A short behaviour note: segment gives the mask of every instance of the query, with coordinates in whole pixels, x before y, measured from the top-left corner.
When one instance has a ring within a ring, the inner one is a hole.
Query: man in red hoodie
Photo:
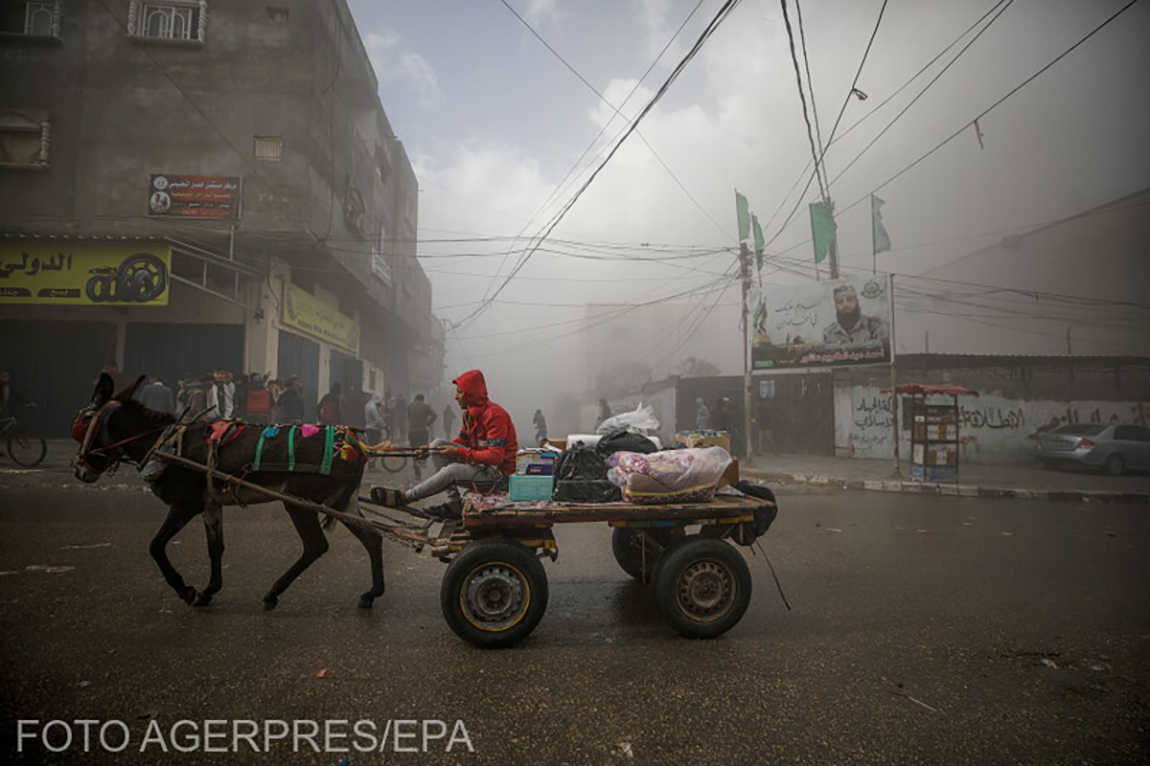
[[[455,397],[464,413],[461,431],[455,440],[437,439],[421,449],[426,454],[434,454],[437,470],[434,475],[407,490],[378,487],[372,489],[371,496],[375,502],[392,507],[400,507],[445,491],[449,494],[450,502],[430,509],[432,515],[447,518],[458,518],[463,508],[457,486],[490,489],[515,472],[518,447],[515,429],[510,416],[503,408],[489,400],[483,374],[477,369],[462,374],[453,381],[457,389]]]

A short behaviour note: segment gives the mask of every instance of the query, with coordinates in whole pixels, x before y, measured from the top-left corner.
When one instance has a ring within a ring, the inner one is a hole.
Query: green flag
[[[814,247],[815,262],[820,263],[825,260],[831,244],[834,238],[837,227],[830,209],[821,203],[813,203],[809,206]]]
[[[757,270],[762,270],[763,257],[765,248],[765,240],[759,220],[756,215],[752,214],[752,223],[754,238]]]
[[[750,235],[750,214],[747,199],[736,190],[736,203],[739,234],[739,241],[746,240]]]

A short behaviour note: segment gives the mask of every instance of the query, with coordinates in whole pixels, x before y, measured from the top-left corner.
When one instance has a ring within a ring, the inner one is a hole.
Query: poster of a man
[[[890,364],[893,310],[889,275],[875,275],[763,288],[757,298],[753,322],[753,343],[751,351],[753,369],[767,369]]]
[[[851,346],[883,341],[889,339],[889,330],[886,322],[875,316],[863,316],[855,287],[848,283],[836,287],[833,292],[836,315],[835,321],[827,325],[823,331],[823,343],[828,346]]]

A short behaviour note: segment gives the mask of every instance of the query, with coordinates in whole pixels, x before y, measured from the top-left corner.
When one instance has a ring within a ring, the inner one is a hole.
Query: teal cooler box
[[[517,475],[510,476],[510,499],[514,502],[550,501],[553,491],[554,477],[550,475]]]

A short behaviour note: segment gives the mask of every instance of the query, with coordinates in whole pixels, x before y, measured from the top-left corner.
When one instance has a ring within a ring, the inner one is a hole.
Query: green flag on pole
[[[754,239],[757,269],[762,270],[763,257],[765,248],[765,240],[759,220],[756,215],[751,214]]]
[[[736,203],[739,234],[739,242],[746,240],[750,235],[750,222],[751,218],[747,199],[736,190]]]
[[[809,205],[814,249],[814,259],[817,264],[825,260],[831,244],[834,239],[837,227],[830,209],[822,203],[813,203]]]

